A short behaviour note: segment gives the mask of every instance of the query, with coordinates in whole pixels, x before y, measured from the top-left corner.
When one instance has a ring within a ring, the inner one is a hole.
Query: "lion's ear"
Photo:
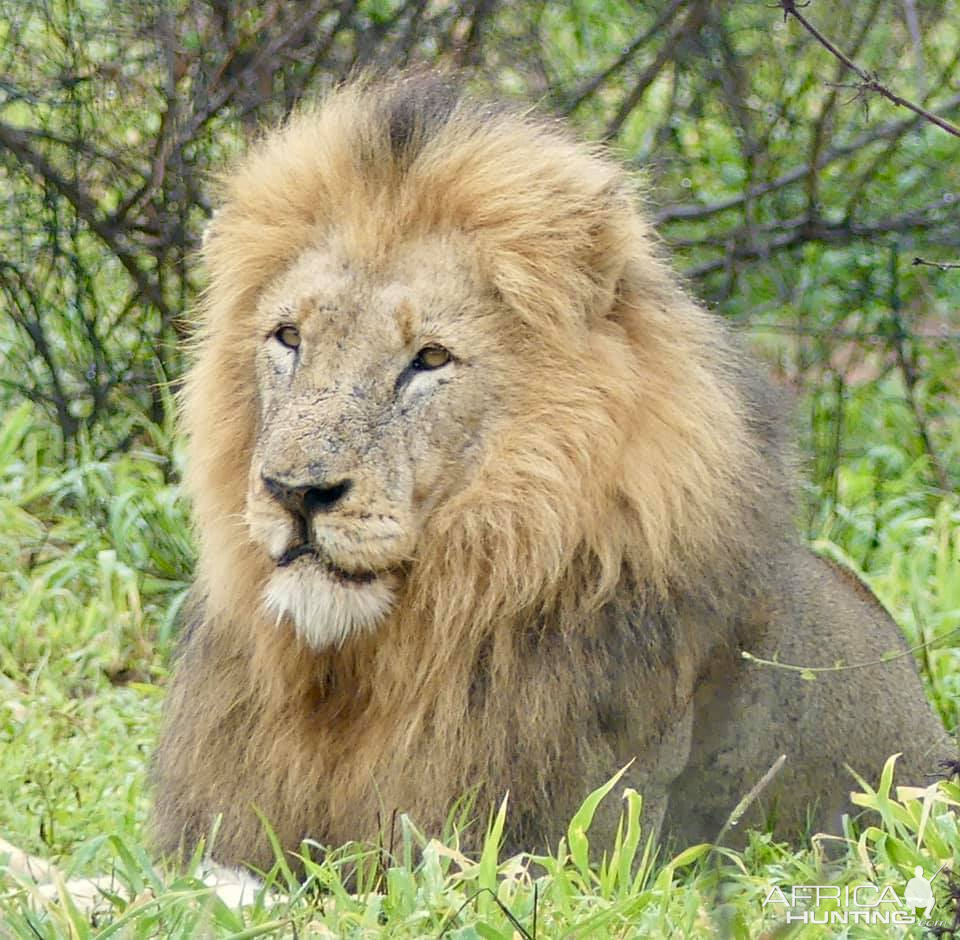
[[[577,199],[558,200],[549,204],[537,203],[537,212],[529,211],[522,215],[522,226],[512,217],[513,226],[489,226],[482,234],[482,242],[492,250],[492,269],[495,288],[515,310],[534,314],[540,310],[545,317],[570,317],[588,325],[616,313],[617,300],[624,296],[633,279],[634,261],[642,248],[644,224],[618,179],[580,193]]]
[[[591,234],[587,263],[593,275],[594,289],[594,302],[588,306],[588,318],[592,323],[605,319],[622,325],[636,316],[639,309],[667,309],[679,303],[688,304],[685,295],[676,286],[677,278],[663,252],[663,243],[646,213],[641,196],[630,181],[621,178],[603,193],[602,212]]]
[[[585,261],[592,280],[592,297],[588,298],[585,306],[589,321],[607,318],[618,319],[621,304],[635,293],[636,266],[634,262],[638,249],[642,251],[647,238],[642,230],[644,226],[632,201],[620,186],[603,193],[603,212],[591,228]]]

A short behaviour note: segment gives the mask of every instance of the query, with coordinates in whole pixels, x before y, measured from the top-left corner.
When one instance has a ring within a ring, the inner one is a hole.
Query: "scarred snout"
[[[475,330],[460,338],[460,314],[473,316],[493,302],[476,298],[474,265],[463,261],[466,245],[445,235],[420,242],[408,257],[359,263],[339,240],[306,250],[287,272],[263,292],[257,311],[261,340],[256,356],[258,428],[249,465],[245,519],[251,540],[271,561],[263,591],[268,609],[290,619],[314,647],[342,641],[354,631],[369,629],[387,616],[408,577],[415,577],[419,542],[437,508],[468,481],[480,462],[488,404],[497,398],[477,357]]]
[[[260,442],[251,464],[245,517],[252,539],[264,549],[275,566],[263,593],[268,609],[281,616],[288,615],[309,644],[318,650],[341,641],[352,632],[371,628],[389,613],[414,543],[408,486],[404,487],[403,466],[371,454],[371,446],[354,425],[349,435],[338,437],[330,433],[331,422],[303,422],[294,427],[295,407]]]

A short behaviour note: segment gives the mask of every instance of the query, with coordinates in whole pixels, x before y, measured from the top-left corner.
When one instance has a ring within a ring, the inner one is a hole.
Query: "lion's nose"
[[[268,492],[290,512],[308,519],[318,512],[330,511],[340,502],[353,486],[352,480],[346,479],[335,482],[322,481],[305,484],[298,484],[263,475],[263,482]]]

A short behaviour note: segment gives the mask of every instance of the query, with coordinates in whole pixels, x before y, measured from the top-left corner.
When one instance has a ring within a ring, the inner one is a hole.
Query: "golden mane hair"
[[[457,230],[476,240],[490,282],[549,356],[551,387],[532,373],[510,435],[487,460],[482,475],[439,514],[417,556],[417,597],[445,624],[466,619],[472,627],[539,602],[589,559],[600,571],[588,601],[594,605],[617,587],[625,562],[651,590],[698,578],[701,566],[728,552],[745,496],[753,501],[757,463],[725,329],[681,292],[620,166],[574,139],[559,125],[512,111],[442,97],[451,89],[432,80],[425,87],[358,82],[339,88],[316,109],[305,109],[259,143],[225,182],[223,201],[203,252],[210,281],[204,297],[199,357],[184,394],[184,423],[190,441],[188,486],[202,548],[201,575],[217,608],[250,610],[236,594],[237,581],[256,586],[262,565],[249,557],[245,532],[234,522],[242,512],[243,480],[256,424],[249,349],[258,340],[248,321],[259,294],[301,253],[336,226],[359,256],[389,254],[399,243],[428,231]],[[444,630],[433,648],[461,641]]]
[[[627,714],[650,712],[650,724],[636,739],[653,739],[686,708],[705,659],[749,627],[743,598],[759,597],[790,514],[776,413],[721,323],[690,300],[663,258],[630,182],[616,162],[548,119],[462,97],[446,79],[416,77],[390,82],[352,81],[266,135],[224,179],[222,201],[203,248],[209,282],[201,306],[196,359],[183,392],[183,421],[189,441],[186,486],[193,504],[200,549],[195,625],[188,633],[158,761],[158,841],[167,848],[205,834],[215,813],[225,813],[216,853],[224,860],[269,864],[269,852],[254,813],[236,810],[240,802],[259,806],[289,849],[307,835],[331,843],[376,835],[377,819],[397,806],[436,831],[452,801],[472,787],[493,801],[507,789],[520,809],[514,844],[530,846],[551,836],[549,823],[625,762],[602,732],[614,718],[597,716],[590,702],[616,700]],[[357,259],[381,258],[426,232],[457,232],[475,244],[484,282],[502,299],[504,342],[526,343],[538,368],[511,374],[509,413],[471,482],[435,510],[416,547],[399,604],[375,633],[317,653],[263,612],[260,594],[272,564],[250,540],[242,522],[246,481],[257,429],[253,312],[263,290],[333,229]]]

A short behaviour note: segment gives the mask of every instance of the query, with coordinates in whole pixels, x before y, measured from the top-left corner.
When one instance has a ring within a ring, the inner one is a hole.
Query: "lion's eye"
[[[452,358],[452,354],[442,346],[434,345],[425,347],[419,351],[411,364],[414,369],[426,371],[440,368],[450,362]]]
[[[301,340],[299,330],[294,326],[288,324],[278,327],[274,332],[274,337],[284,346],[291,349],[296,349],[300,346]]]

